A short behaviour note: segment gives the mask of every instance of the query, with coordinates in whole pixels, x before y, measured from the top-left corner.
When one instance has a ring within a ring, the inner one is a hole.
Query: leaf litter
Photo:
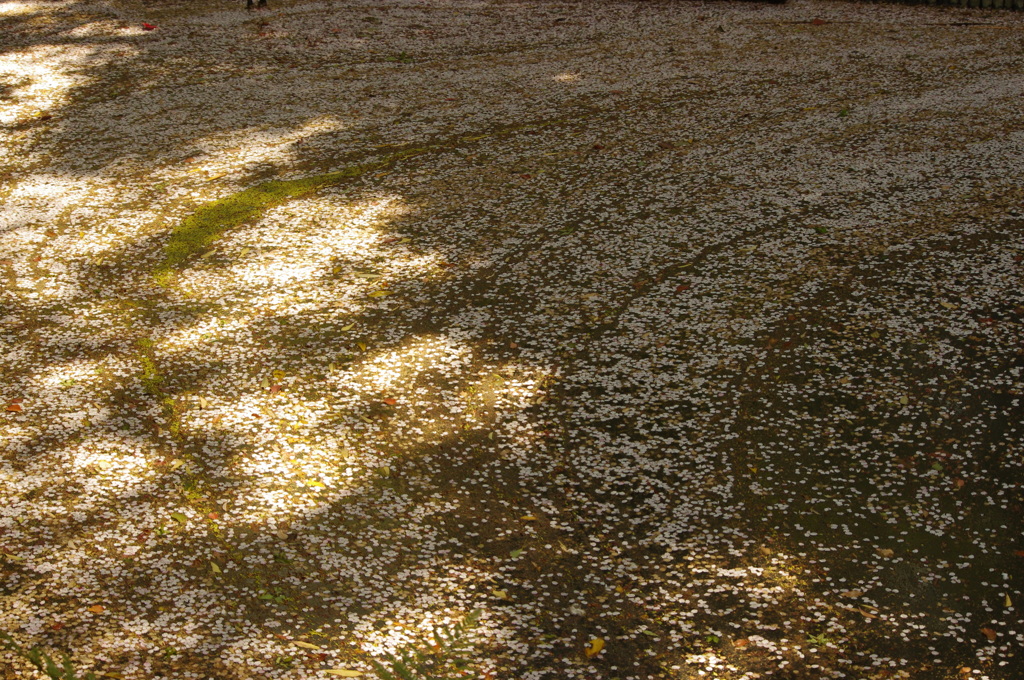
[[[117,4],[13,4],[4,28],[0,214],[0,395],[5,401],[0,434],[0,627],[23,642],[68,651],[82,669],[124,678],[373,676],[374,668],[480,609],[470,664],[495,678],[920,677],[941,673],[1010,680],[1020,668],[1021,483],[1022,200],[1016,124],[1022,94],[1014,30],[957,26],[945,11],[919,7],[602,4],[600,10],[564,3],[290,4],[253,20],[245,12]],[[19,660],[2,656],[0,673],[23,678]]]

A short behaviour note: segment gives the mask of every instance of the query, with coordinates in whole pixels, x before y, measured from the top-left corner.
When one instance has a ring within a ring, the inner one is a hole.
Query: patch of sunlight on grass
[[[259,217],[265,210],[288,200],[305,196],[319,189],[362,174],[365,170],[357,166],[337,172],[288,181],[271,181],[204,205],[195,213],[186,219],[173,231],[166,247],[164,260],[157,268],[156,275],[159,282],[166,283],[173,269],[179,268],[193,255],[206,250],[227,230]]]
[[[172,280],[174,271],[181,268],[193,256],[209,249],[224,232],[247,222],[257,219],[268,209],[288,201],[307,196],[319,190],[391,165],[399,160],[423,153],[430,148],[419,149],[409,149],[393,153],[378,161],[360,165],[351,166],[338,171],[291,180],[274,180],[250,188],[225,198],[213,201],[201,207],[172,231],[171,236],[165,248],[165,256],[154,272],[157,282],[167,286]]]

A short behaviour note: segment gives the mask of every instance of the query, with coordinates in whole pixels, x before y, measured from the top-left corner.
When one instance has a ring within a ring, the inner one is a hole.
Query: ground
[[[478,615],[461,635],[468,676],[497,679],[880,678],[1016,680],[1024,676],[1024,408],[1024,14],[801,0],[782,6],[749,3],[451,0],[271,1],[268,11],[246,13],[243,2],[5,1],[0,4],[0,628],[21,644],[69,654],[79,668],[127,680],[317,678],[391,664],[386,654],[417,651],[454,670],[454,652],[429,647],[430,632]],[[27,663],[4,651],[0,677],[34,678]]]

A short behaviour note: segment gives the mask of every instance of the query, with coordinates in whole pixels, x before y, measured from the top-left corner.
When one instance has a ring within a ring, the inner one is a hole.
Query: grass
[[[79,676],[67,654],[63,655],[59,664],[48,654],[37,646],[31,648],[27,650],[20,645],[8,634],[0,632],[0,640],[6,648],[33,664],[36,668],[52,680],[97,680],[96,676],[90,672]]]
[[[153,273],[158,284],[165,287],[172,283],[175,271],[180,269],[194,256],[207,252],[226,231],[258,218],[267,210],[288,201],[307,196],[323,188],[336,185],[371,171],[383,169],[400,160],[426,152],[434,147],[407,149],[393,153],[376,162],[348,167],[338,171],[292,180],[274,180],[257,185],[227,197],[205,204],[173,230],[164,250],[164,257]]]
[[[184,267],[189,260],[198,255],[208,252],[215,242],[228,230],[259,218],[266,210],[291,200],[311,195],[317,191],[361,176],[368,172],[385,169],[404,159],[445,148],[447,144],[436,144],[431,146],[405,149],[392,153],[377,161],[352,166],[336,171],[293,180],[272,180],[202,206],[173,230],[164,250],[164,258],[154,271],[154,278],[161,287],[169,287],[173,282],[175,272]],[[526,130],[535,130],[555,124],[563,119],[537,123],[517,124],[503,127],[494,133],[459,138],[456,143],[465,143]]]

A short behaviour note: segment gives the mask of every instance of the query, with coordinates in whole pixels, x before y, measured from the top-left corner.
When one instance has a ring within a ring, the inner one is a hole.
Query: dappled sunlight
[[[37,45],[23,50],[0,53],[0,84],[5,84],[12,88],[0,105],[0,126],[10,126],[28,121],[33,117],[50,113],[65,101],[65,97],[72,89],[90,83],[93,78],[82,71],[87,68],[96,68],[116,58],[120,59],[135,51],[134,47],[122,45]]]
[[[16,40],[0,58],[1,161],[0,228],[0,632],[73,658],[81,674],[139,680],[298,680],[329,675],[375,677],[371,662],[415,648],[433,655],[432,635],[481,612],[468,655],[470,672],[490,680],[599,680],[908,677],[969,665],[981,680],[1002,680],[1024,636],[1015,624],[1022,595],[1015,567],[1021,375],[1014,364],[1022,327],[1019,160],[1006,121],[1014,32],[936,24],[950,18],[929,8],[834,7],[822,22],[810,5],[610,3],[600,9],[563,4],[270,2],[270,11],[246,13],[245,4],[78,2],[2,2],[0,18]],[[912,121],[901,115],[908,100],[935,104]],[[27,667],[4,649],[0,675]],[[959,68],[966,54],[985,55],[985,70]]]
[[[103,381],[100,372],[105,364],[100,360],[76,359],[66,363],[49,366],[46,371],[36,376],[34,382],[41,390],[36,398],[43,399],[59,399],[63,396],[72,397],[77,391],[88,391]]]
[[[10,17],[34,13],[42,10],[49,3],[13,0],[6,0],[0,3],[0,17]]]
[[[349,125],[335,115],[322,115],[304,122],[294,127],[281,128],[247,127],[205,137],[194,141],[194,148],[202,153],[191,159],[185,164],[172,166],[158,173],[159,178],[167,180],[198,179],[212,180],[240,173],[251,168],[271,166],[286,167],[303,156],[303,143],[311,138],[345,130]]]
[[[400,348],[368,354],[365,360],[326,366],[324,380],[266,370],[240,386],[231,374],[222,381],[208,378],[197,393],[178,399],[182,429],[235,452],[225,459],[210,460],[220,467],[218,474],[246,482],[246,505],[238,516],[244,521],[260,521],[272,516],[277,523],[297,520],[322,504],[335,502],[351,494],[353,483],[364,484],[390,465],[414,447],[443,442],[458,430],[492,427],[505,414],[515,414],[537,398],[546,377],[543,371],[483,364],[472,347],[442,337],[434,336],[409,339]],[[230,390],[234,395],[230,399],[217,395]]]
[[[410,212],[400,197],[390,196],[352,201],[342,195],[324,191],[320,195],[268,210],[256,224],[234,230],[219,241],[215,251],[206,257],[212,264],[206,267],[202,261],[184,271],[176,282],[184,293],[192,297],[201,297],[211,290],[219,298],[246,298],[255,309],[291,304],[321,304],[329,302],[332,308],[352,307],[359,304],[345,295],[373,293],[394,280],[415,275],[427,270],[436,257],[414,253],[380,229],[385,223]],[[386,255],[379,248],[391,238]],[[353,278],[362,285],[352,287]]]
[[[78,39],[85,38],[108,38],[116,35],[125,37],[144,33],[141,25],[126,27],[122,21],[104,20],[89,22],[75,27],[63,33],[63,37]]]
[[[553,81],[564,83],[573,82],[577,81],[581,79],[581,75],[579,73],[571,72],[565,72],[557,75],[552,78]]]

